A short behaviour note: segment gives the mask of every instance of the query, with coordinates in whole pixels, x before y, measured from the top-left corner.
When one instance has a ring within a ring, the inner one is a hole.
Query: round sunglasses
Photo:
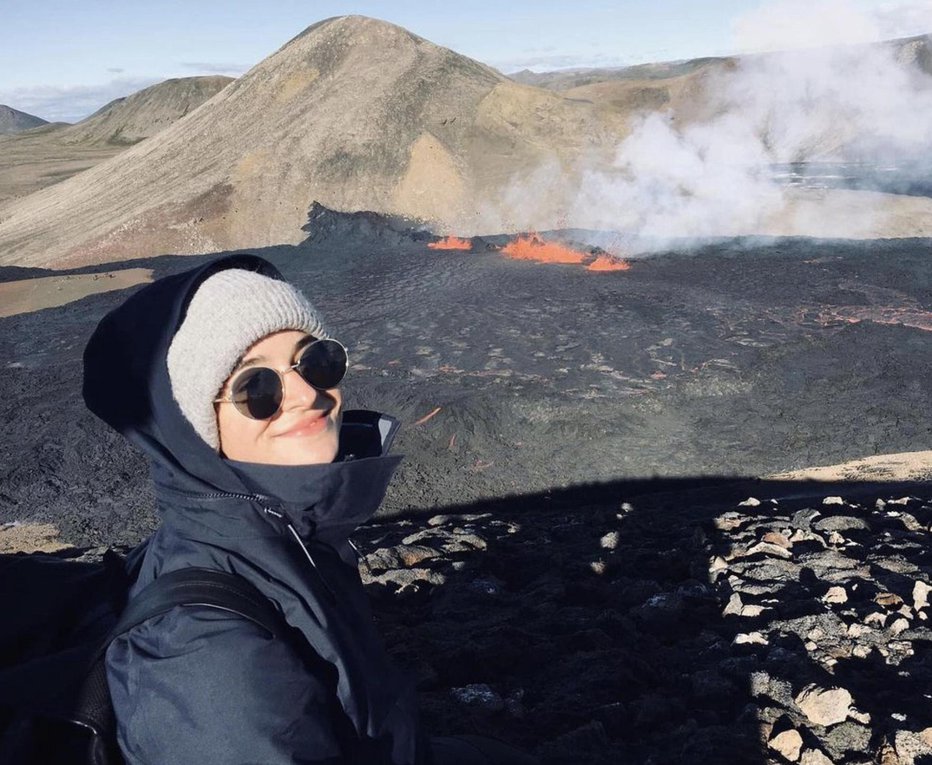
[[[238,411],[251,419],[264,420],[272,418],[281,408],[284,388],[284,375],[295,370],[307,384],[318,390],[325,390],[337,387],[344,377],[348,364],[347,349],[338,341],[330,339],[320,339],[312,342],[304,349],[298,361],[282,371],[273,368],[257,366],[248,368],[236,376],[231,383],[228,395],[215,399],[213,403],[233,403]]]

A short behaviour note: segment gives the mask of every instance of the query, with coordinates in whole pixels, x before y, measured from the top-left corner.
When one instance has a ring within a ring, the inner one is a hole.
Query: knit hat
[[[214,402],[222,386],[239,360],[250,346],[267,335],[281,330],[299,330],[320,338],[328,335],[316,310],[296,288],[286,282],[251,271],[233,268],[217,272],[201,283],[189,303],[184,320],[172,339],[166,358],[173,395],[183,414],[203,440],[219,451],[219,437]]]

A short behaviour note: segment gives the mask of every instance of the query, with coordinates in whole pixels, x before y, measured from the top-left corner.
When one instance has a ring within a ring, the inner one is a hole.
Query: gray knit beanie
[[[316,310],[296,288],[286,282],[251,271],[233,268],[217,272],[201,283],[189,304],[184,320],[174,336],[167,355],[167,364],[173,395],[185,417],[204,441],[215,449],[219,450],[219,437],[214,402],[222,386],[239,360],[250,346],[267,335],[282,330],[299,330],[320,338],[328,335]]]

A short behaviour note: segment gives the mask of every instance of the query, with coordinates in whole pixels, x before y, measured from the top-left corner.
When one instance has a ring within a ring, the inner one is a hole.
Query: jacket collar
[[[383,498],[390,480],[402,457],[386,454],[399,428],[399,422],[388,415],[362,410],[344,411],[340,435],[340,451],[334,463],[302,466],[265,465],[225,460],[243,488],[238,492],[204,489],[192,491],[186,481],[178,481],[172,471],[158,471],[154,474],[161,511],[166,522],[202,536],[238,537],[272,532],[268,525],[279,526],[283,519],[304,539],[315,537],[333,545],[343,540],[375,514]]]

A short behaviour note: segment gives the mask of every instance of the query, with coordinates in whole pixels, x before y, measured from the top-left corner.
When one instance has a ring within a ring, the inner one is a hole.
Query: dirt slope
[[[315,24],[190,115],[149,140],[84,173],[0,210],[0,264],[61,266],[115,260],[170,251],[187,253],[300,241],[309,206],[316,200],[342,210],[372,209],[428,219],[468,233],[480,226],[494,230],[506,222],[482,217],[507,190],[511,178],[550,162],[558,165],[585,152],[610,151],[617,138],[620,122],[597,107],[513,82],[492,69],[418,37],[394,25],[362,17],[342,17]]]
[[[22,197],[66,179],[123,151],[129,146],[153,135],[192,111],[232,81],[228,77],[207,76],[168,80],[108,104],[89,117],[73,125],[40,123],[40,127],[10,135],[0,135],[0,208],[5,202]],[[0,134],[2,130],[2,110],[6,107],[0,107]]]

